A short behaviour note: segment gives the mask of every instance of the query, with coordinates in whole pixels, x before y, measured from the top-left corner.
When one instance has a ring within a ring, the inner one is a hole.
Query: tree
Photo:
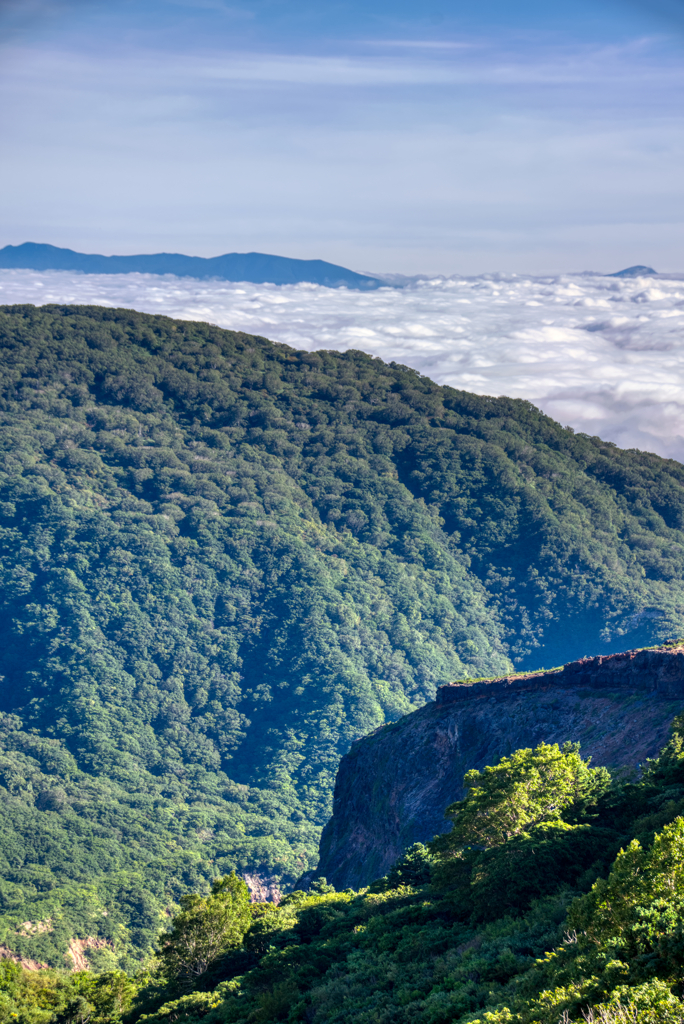
[[[571,925],[586,933],[589,939],[599,942],[615,939],[625,939],[631,942],[648,930],[650,911],[658,910],[657,916],[665,921],[667,907],[676,907],[677,913],[673,917],[680,925],[684,906],[684,818],[678,817],[654,837],[652,845],[646,848],[636,839],[632,840],[626,849],[620,851],[608,878],[598,880],[588,894],[577,901],[570,914]]]
[[[561,821],[563,815],[572,805],[583,804],[598,797],[608,786],[611,777],[605,768],[593,769],[579,756],[579,744],[566,743],[561,749],[557,744],[540,743],[535,749],[523,748],[504,758],[496,765],[469,771],[463,779],[468,792],[464,799],[450,805],[444,813],[453,822],[452,830],[435,842],[438,849],[457,850],[469,847],[488,849],[498,846],[526,833],[541,824]]]
[[[160,936],[162,962],[168,977],[181,981],[189,982],[203,974],[216,959],[229,950],[239,945],[251,922],[250,901],[247,885],[233,873],[214,882],[209,896],[203,897],[193,894],[181,897],[181,911],[174,917],[171,931]]]

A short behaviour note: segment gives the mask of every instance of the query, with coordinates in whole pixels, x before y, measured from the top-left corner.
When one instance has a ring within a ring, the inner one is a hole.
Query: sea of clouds
[[[684,461],[684,276],[616,278],[587,274],[540,277],[495,275],[410,280],[403,288],[388,287],[368,293],[303,284],[287,286],[261,285],[137,274],[86,275],[52,271],[0,270],[0,303],[82,303],[124,307],[189,320],[198,320],[259,335],[303,349],[357,349],[408,365],[437,382],[480,394],[527,398],[563,424],[627,448],[637,448]]]

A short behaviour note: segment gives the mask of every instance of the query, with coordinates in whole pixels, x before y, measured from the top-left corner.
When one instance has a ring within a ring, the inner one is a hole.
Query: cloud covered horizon
[[[589,275],[526,276],[492,275],[417,280],[402,289],[384,288],[370,294],[305,284],[278,286],[136,274],[84,275],[58,271],[1,270],[0,303],[75,303],[125,307],[187,320],[198,320],[263,336],[299,349],[360,349],[384,360],[405,363],[437,382],[471,392],[528,399],[562,424],[628,448],[639,448],[684,462],[684,278],[613,278]]]
[[[446,5],[437,20],[428,6],[393,0],[323,5],[304,0],[275,5],[269,0],[224,3],[213,0],[143,0],[136,4],[107,4],[102,0],[0,0],[0,171],[4,182],[0,245],[33,239],[81,251],[110,253],[178,251],[207,256],[234,251],[270,252],[305,259],[313,256],[348,267],[379,266],[396,273],[479,274],[493,267],[517,273],[603,271],[638,262],[680,271],[684,190],[682,186],[684,73],[681,40],[665,17],[638,10],[636,0],[509,5],[502,0]]]

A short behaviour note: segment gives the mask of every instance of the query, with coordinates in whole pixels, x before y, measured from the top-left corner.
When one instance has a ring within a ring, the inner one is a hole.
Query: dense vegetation
[[[676,731],[664,751],[636,781],[612,780],[605,769],[591,769],[572,744],[520,750],[492,768],[469,773],[467,798],[448,809],[453,829],[427,847],[418,845],[367,890],[336,893],[320,878],[308,892],[294,891],[279,904],[249,905],[247,887],[234,874],[215,883],[209,897],[186,896],[182,909],[160,938],[158,955],[136,979],[120,973],[35,976],[9,964],[0,983],[0,1021],[33,1024],[85,1023],[206,1024],[442,1024],[550,1024],[593,1021],[681,1024],[684,1014],[684,738]]]
[[[618,448],[563,428],[523,401],[479,397],[437,386],[410,369],[356,352],[307,353],[210,326],[98,307],[17,306],[0,309],[0,509],[2,694],[0,700],[0,941],[27,958],[61,967],[71,937],[100,939],[86,954],[94,966],[132,969],[154,942],[161,916],[188,890],[206,891],[212,879],[232,871],[259,871],[292,881],[315,862],[317,837],[328,815],[336,762],[351,740],[431,699],[439,682],[541,665],[684,633],[684,467],[656,456]]]

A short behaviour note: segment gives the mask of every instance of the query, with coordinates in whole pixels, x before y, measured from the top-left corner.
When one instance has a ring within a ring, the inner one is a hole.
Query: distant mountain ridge
[[[96,254],[86,254],[46,244],[27,242],[17,246],[8,245],[0,250],[0,269],[60,270],[96,274],[142,273],[204,279],[220,279],[239,282],[283,284],[312,283],[334,288],[345,287],[360,290],[372,290],[387,284],[383,281],[321,260],[304,260],[259,253],[231,253],[211,258],[197,257],[171,253],[123,256],[107,256]]]
[[[635,265],[609,275],[608,276],[614,277],[628,277],[651,276],[658,276],[658,272],[652,268],[644,265]]]

